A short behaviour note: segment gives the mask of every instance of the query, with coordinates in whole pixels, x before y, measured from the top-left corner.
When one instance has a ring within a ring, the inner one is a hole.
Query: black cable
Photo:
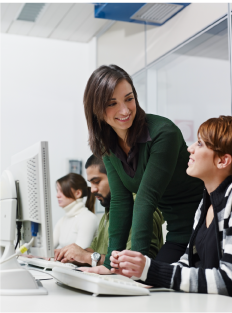
[[[15,250],[16,249],[21,239],[21,232],[22,222],[18,221],[16,221],[17,233],[17,241],[15,246]]]

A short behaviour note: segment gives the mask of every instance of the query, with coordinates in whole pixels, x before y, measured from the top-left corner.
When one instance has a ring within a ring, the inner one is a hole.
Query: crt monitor
[[[50,182],[49,165],[48,142],[39,142],[11,157],[11,165],[2,173],[1,180],[1,193],[0,197],[1,201],[1,236],[0,240],[1,252],[1,275],[5,277],[6,273],[4,271],[17,268],[15,257],[8,261],[2,262],[15,254],[14,245],[16,224],[16,220],[22,222],[21,237],[23,242],[29,243],[32,237],[31,224],[38,226],[33,243],[29,250],[30,254],[40,257],[54,257],[52,222]],[[5,289],[2,283],[1,289]]]

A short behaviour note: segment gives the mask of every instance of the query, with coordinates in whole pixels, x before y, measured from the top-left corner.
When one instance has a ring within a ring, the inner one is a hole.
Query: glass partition
[[[172,120],[181,130],[188,145],[194,142],[196,139],[197,130],[200,124],[211,117],[217,117],[220,115],[231,115],[230,96],[231,91],[230,82],[230,64],[228,54],[228,37],[227,18],[224,18],[215,25],[179,49],[165,57],[160,61],[155,63],[147,69],[147,112],[164,116]]]
[[[147,92],[147,83],[146,70],[144,70],[133,76],[133,83],[137,93],[139,103],[142,108],[146,111]]]

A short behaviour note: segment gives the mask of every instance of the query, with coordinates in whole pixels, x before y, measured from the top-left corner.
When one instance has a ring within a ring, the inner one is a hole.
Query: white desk
[[[48,295],[40,296],[1,296],[1,312],[145,312],[153,312],[157,311],[162,312],[189,312],[193,311],[198,312],[232,312],[232,298],[230,297],[216,295],[194,294],[171,292],[152,292],[151,296],[102,296],[94,297],[89,293],[79,290],[72,289],[68,287],[62,287],[56,284],[54,279],[50,280],[45,280],[41,281],[43,285],[48,291]]]

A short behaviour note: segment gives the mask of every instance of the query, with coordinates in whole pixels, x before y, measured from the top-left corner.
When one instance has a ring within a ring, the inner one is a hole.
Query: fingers
[[[77,269],[85,272],[100,274],[111,274],[111,271],[104,266],[102,265],[94,267],[80,267]]]
[[[61,263],[66,263],[70,261],[69,259],[65,258],[64,257],[61,261]]]
[[[117,274],[122,275],[122,270],[120,269],[111,268],[111,273],[113,274]]]
[[[62,248],[60,251],[59,255],[56,257],[56,260],[60,261],[64,256],[67,250],[66,248]]]
[[[139,278],[141,276],[137,276],[138,274],[137,272],[123,269],[119,269],[111,268],[111,273],[116,274],[117,274],[128,277],[128,278],[132,278],[130,277],[134,276]]]
[[[116,268],[120,267],[119,266],[119,264],[117,263],[112,262],[110,263],[111,267]]]
[[[111,255],[110,260],[111,262],[117,264],[120,262],[120,261],[112,256]]]
[[[123,262],[115,263],[111,262],[110,265],[112,268],[117,269],[129,269],[135,271],[140,271],[141,267],[140,265],[131,263],[129,262]]]
[[[118,257],[125,255],[131,257],[139,257],[143,255],[140,253],[140,252],[128,250],[124,250],[120,252],[118,252]]]
[[[122,269],[122,275],[129,277],[130,277],[134,276],[139,278],[140,276],[141,278],[141,275],[135,271],[134,271],[127,269]]]
[[[127,250],[123,250],[122,252],[113,251],[111,256],[110,258],[111,264],[110,264],[112,268],[111,271],[113,273],[120,274],[129,277],[133,276],[137,277],[141,277],[146,261],[146,258],[139,252]]]
[[[86,267],[78,267],[78,270],[85,272],[88,272],[88,268]]]
[[[97,266],[93,268],[89,267],[78,267],[78,270],[80,270],[84,272],[86,272],[100,274],[99,271],[98,266]]]
[[[139,265],[128,262],[120,262],[117,266],[118,268],[123,269],[128,269],[136,271],[139,271],[140,270],[140,266]]]
[[[55,260],[61,261],[64,258],[69,259],[67,260],[72,261],[76,258],[75,257],[77,258],[77,256],[85,252],[82,248],[75,244],[71,244],[61,249],[56,249],[60,251],[57,252],[55,249]],[[79,258],[76,260],[79,261]]]
[[[55,249],[54,252],[54,260],[56,261],[58,256],[59,256],[61,249]]]
[[[131,267],[134,268],[133,265],[135,265],[139,266],[143,265],[145,256],[141,255],[136,257],[133,257],[125,255],[120,255],[117,260],[112,257],[110,258],[111,262],[120,265],[118,264],[127,263],[129,263],[123,266],[133,266]],[[124,267],[122,266],[120,266],[120,267]]]
[[[110,260],[112,263],[118,264],[120,261],[118,260],[120,253],[119,251],[112,251],[111,255]]]
[[[116,260],[118,257],[119,252],[117,251],[112,251],[111,256],[113,256]]]
[[[124,250],[120,252],[118,251],[112,251],[111,255],[110,260],[115,263],[119,263],[122,260],[124,260],[123,256],[132,258],[130,260],[132,261],[132,259],[136,258],[140,258],[144,256],[139,252],[128,250]],[[133,262],[131,262],[133,263],[135,262]]]
[[[111,273],[122,275],[124,275],[122,273],[122,269],[111,268]]]
[[[61,263],[64,258],[65,260],[66,258],[67,262],[72,262],[76,259],[75,258],[74,252],[73,254],[72,251],[67,251],[64,255],[62,260],[61,259]],[[79,261],[79,259],[75,260],[77,261]]]

